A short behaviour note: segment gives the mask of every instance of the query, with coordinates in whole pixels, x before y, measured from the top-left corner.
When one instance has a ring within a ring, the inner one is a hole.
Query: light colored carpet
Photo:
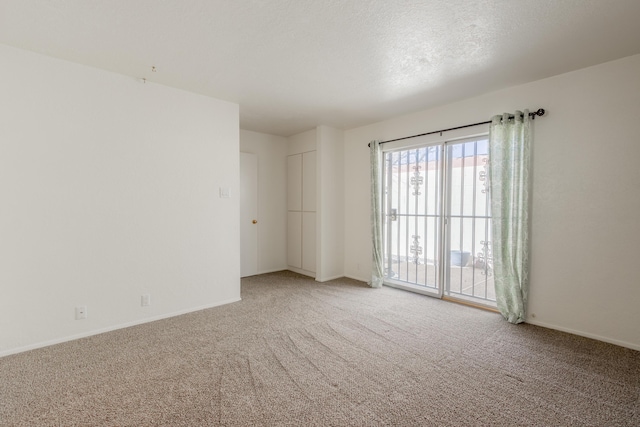
[[[373,289],[348,278],[322,284],[288,271],[243,279],[241,302],[11,356],[0,359],[0,424],[4,426],[136,426],[155,425],[180,426],[235,425],[434,426],[497,425],[556,426],[586,425],[601,426],[640,426],[640,352],[529,325],[510,325],[495,314],[389,288]]]

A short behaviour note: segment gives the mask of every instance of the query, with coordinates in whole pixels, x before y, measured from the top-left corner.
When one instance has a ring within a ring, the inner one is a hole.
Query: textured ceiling
[[[238,103],[242,128],[286,136],[323,124],[341,128],[349,128],[631,55],[640,52],[640,0],[231,0],[0,0],[0,43],[128,75]]]

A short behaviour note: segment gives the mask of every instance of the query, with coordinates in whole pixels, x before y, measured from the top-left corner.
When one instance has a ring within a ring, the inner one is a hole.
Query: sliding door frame
[[[383,149],[383,175],[385,182],[385,191],[383,191],[383,206],[385,206],[383,217],[383,234],[385,235],[386,245],[383,258],[385,263],[385,274],[383,283],[388,286],[402,289],[438,298],[442,298],[443,294],[442,284],[444,284],[442,263],[443,251],[442,238],[443,240],[443,214],[444,178],[445,146],[443,142],[434,142],[434,143],[414,145],[388,149]],[[418,285],[407,281],[395,280],[387,276],[388,266],[390,263],[392,238],[391,237],[391,198],[388,197],[387,190],[391,188],[392,179],[388,171],[389,164],[386,160],[387,153],[399,152],[414,149],[429,148],[431,147],[438,147],[439,165],[437,175],[440,184],[437,189],[439,205],[437,211],[437,234],[436,238],[438,243],[437,248],[437,281],[435,289],[431,287]]]
[[[450,288],[451,272],[451,244],[452,232],[451,228],[452,204],[452,191],[450,187],[452,182],[453,160],[449,147],[486,138],[489,133],[485,131],[471,135],[460,135],[459,137],[439,138],[428,141],[416,141],[410,144],[391,143],[388,147],[383,146],[383,190],[383,231],[385,244],[383,257],[385,273],[384,281],[385,285],[410,291],[438,298],[443,298],[467,304],[494,309],[496,308],[490,302],[476,301],[469,301],[465,298],[459,298],[451,294]],[[388,172],[389,164],[386,154],[408,150],[438,146],[439,158],[439,186],[438,190],[439,206],[437,210],[438,226],[438,234],[437,267],[438,271],[436,289],[427,286],[428,280],[425,279],[425,285],[398,280],[388,277],[387,270],[390,264],[391,250],[391,198],[386,191],[392,191],[391,186],[392,177]],[[478,154],[474,152],[474,160],[475,162]],[[471,239],[476,239],[474,234]],[[475,248],[475,243],[471,246]],[[462,211],[460,221],[462,220]]]

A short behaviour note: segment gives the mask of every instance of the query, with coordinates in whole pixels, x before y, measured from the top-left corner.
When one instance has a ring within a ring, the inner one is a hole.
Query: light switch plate
[[[141,297],[141,306],[145,307],[151,305],[151,295],[149,294],[143,294]]]

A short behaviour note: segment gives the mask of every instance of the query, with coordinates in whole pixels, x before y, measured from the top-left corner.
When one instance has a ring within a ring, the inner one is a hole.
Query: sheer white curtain
[[[370,144],[371,197],[371,219],[372,251],[373,255],[372,264],[371,279],[369,283],[371,287],[378,288],[382,286],[384,274],[383,271],[383,254],[382,223],[382,194],[381,190],[382,176],[382,153],[379,141],[372,141]]]
[[[493,263],[497,306],[502,315],[511,323],[519,323],[525,321],[529,282],[529,226],[530,146],[532,138],[531,119],[528,109],[523,112],[517,111],[512,115],[505,114],[492,117],[489,140],[490,164],[489,172],[492,219],[492,239]]]

